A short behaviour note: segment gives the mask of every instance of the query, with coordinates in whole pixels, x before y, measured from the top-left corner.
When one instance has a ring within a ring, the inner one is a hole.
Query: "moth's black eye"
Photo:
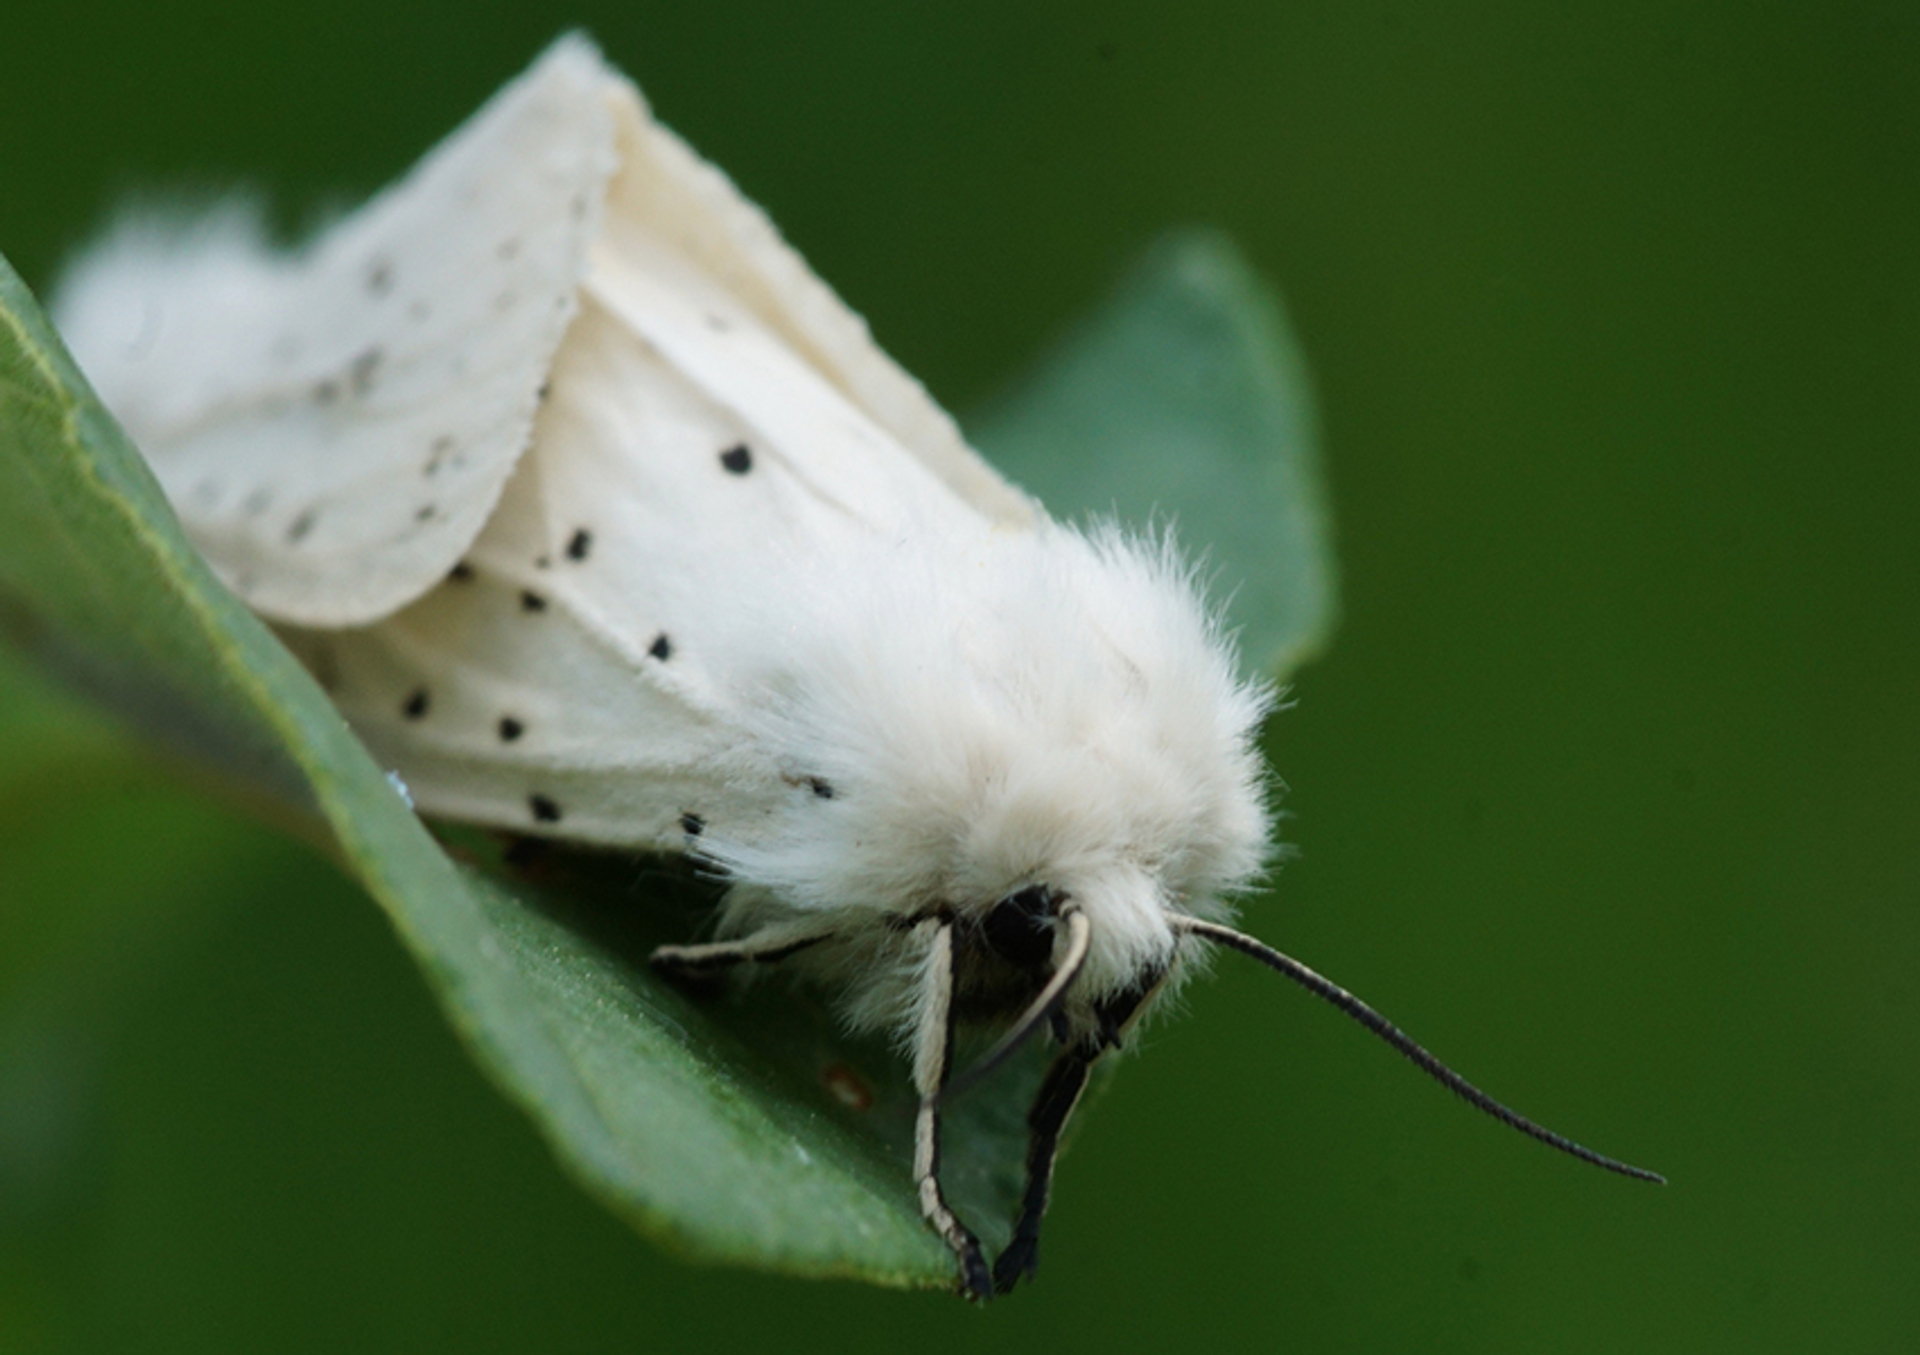
[[[1054,937],[1052,923],[1057,911],[1057,901],[1051,890],[1042,884],[1020,890],[997,903],[987,915],[984,925],[985,940],[992,951],[1016,967],[1029,970],[1045,969],[1051,960]]]

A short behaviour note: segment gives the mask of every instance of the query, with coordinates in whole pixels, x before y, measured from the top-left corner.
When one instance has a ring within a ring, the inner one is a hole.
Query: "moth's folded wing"
[[[1035,502],[1011,485],[965,443],[956,424],[919,383],[878,347],[865,323],[809,267],[759,208],[745,198],[722,171],[700,158],[681,139],[655,121],[637,91],[633,91],[618,133],[621,167],[609,193],[603,245],[617,252],[633,246],[634,262],[649,265],[662,249],[679,255],[691,269],[716,282],[935,475],[982,514],[1003,525],[1029,527],[1040,518]]]
[[[224,579],[269,618],[315,626],[359,625],[392,613],[442,579],[479,533],[528,441],[550,363],[577,305],[576,291],[614,166],[614,126],[623,86],[584,39],[564,38],[398,182],[291,257],[272,252],[248,207],[232,204],[194,223],[131,217],[71,270],[56,306],[61,326],[101,395],[147,454],[184,525]]]
[[[717,333],[702,322],[703,280],[592,271],[581,311],[557,356],[534,442],[458,572],[424,597],[374,626],[325,632],[283,630],[381,760],[404,777],[424,812],[606,845],[675,849],[698,831],[739,843],[759,833],[786,801],[816,802],[805,765],[787,763],[757,736],[766,707],[797,681],[795,643],[862,608],[867,580],[901,574],[962,586],[970,558],[1005,535],[750,316]],[[891,627],[899,618],[883,610],[857,626]]]

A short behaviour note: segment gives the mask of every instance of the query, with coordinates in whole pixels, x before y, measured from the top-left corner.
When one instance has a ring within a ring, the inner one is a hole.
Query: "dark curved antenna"
[[[1260,961],[1348,1015],[1401,1053],[1423,1071],[1471,1105],[1524,1134],[1593,1165],[1636,1179],[1666,1185],[1664,1176],[1597,1153],[1542,1126],[1497,1101],[1461,1077],[1361,999],[1306,966],[1251,937],[1227,927],[1189,917],[1176,916],[1169,919],[1176,930],[1223,945]]]
[[[1014,1024],[990,1050],[962,1074],[950,1080],[941,1093],[943,1099],[959,1096],[999,1067],[1049,1020],[1062,1002],[1066,992],[1083,967],[1090,948],[1091,925],[1084,911],[1069,904],[1059,915],[1067,930],[1066,951],[1047,984]]]

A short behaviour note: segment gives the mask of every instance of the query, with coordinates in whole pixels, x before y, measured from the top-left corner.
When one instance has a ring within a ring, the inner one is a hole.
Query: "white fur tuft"
[[[743,933],[795,913],[841,913],[870,923],[942,906],[975,921],[1021,887],[1042,884],[1086,911],[1092,924],[1092,952],[1073,996],[1080,1007],[1113,995],[1174,958],[1169,909],[1214,919],[1265,864],[1269,824],[1255,735],[1274,693],[1236,678],[1232,656],[1169,539],[1138,539],[1106,525],[1089,536],[1061,526],[1026,535],[929,528],[897,539],[857,537],[774,577],[766,590],[711,619],[738,648],[732,699],[752,737],[739,776],[757,778],[764,757],[786,778],[824,782],[833,797],[789,796],[766,815],[702,837],[700,852],[740,883],[724,927]],[[863,972],[848,986],[851,1017],[863,1025],[902,1021],[913,987],[881,979],[858,946],[838,958]]]

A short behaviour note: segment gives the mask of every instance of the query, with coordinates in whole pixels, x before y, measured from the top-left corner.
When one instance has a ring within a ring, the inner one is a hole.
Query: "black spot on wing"
[[[432,520],[437,516],[437,506],[428,502],[417,509],[414,516],[417,523],[423,524]]]
[[[816,797],[824,799],[832,799],[835,795],[835,791],[832,785],[824,779],[817,776],[808,776],[804,780]]]
[[[375,344],[355,356],[348,367],[348,381],[353,394],[362,398],[371,391],[375,378],[385,359],[384,349]]]
[[[424,687],[420,687],[411,692],[402,704],[401,713],[407,720],[419,720],[427,714],[430,703],[429,691]]]
[[[457,443],[451,434],[444,434],[435,438],[429,448],[429,456],[424,468],[424,474],[429,477],[437,475],[455,453]]]
[[[704,831],[704,821],[701,816],[691,813],[684,813],[680,816],[679,824],[685,834],[690,837],[697,837]]]
[[[289,524],[286,534],[287,541],[291,544],[297,544],[305,539],[311,532],[317,521],[318,511],[310,508],[302,512]]]
[[[577,562],[586,560],[591,548],[592,535],[586,528],[576,529],[568,543],[565,553],[569,559]]]
[[[666,633],[661,632],[655,638],[648,650],[649,655],[662,662],[668,661],[672,653],[672,645]]]
[[[719,460],[724,469],[735,475],[745,475],[750,471],[752,464],[751,452],[745,444],[738,444],[720,453]]]
[[[363,285],[368,295],[376,297],[384,297],[392,291],[394,283],[394,269],[391,261],[383,256],[376,256],[368,261],[363,278]]]
[[[529,795],[528,804],[534,821],[545,823],[556,823],[562,818],[562,810],[554,800],[545,794],[536,793]]]
[[[522,721],[512,716],[503,716],[498,720],[497,730],[500,740],[504,742],[513,742],[519,739],[525,731],[525,727]]]
[[[523,590],[520,596],[521,609],[526,612],[543,612],[547,606],[547,602],[543,595],[531,590]]]
[[[453,566],[447,577],[449,581],[458,582],[465,582],[470,581],[475,577],[475,572],[470,564],[464,561],[460,561]]]

